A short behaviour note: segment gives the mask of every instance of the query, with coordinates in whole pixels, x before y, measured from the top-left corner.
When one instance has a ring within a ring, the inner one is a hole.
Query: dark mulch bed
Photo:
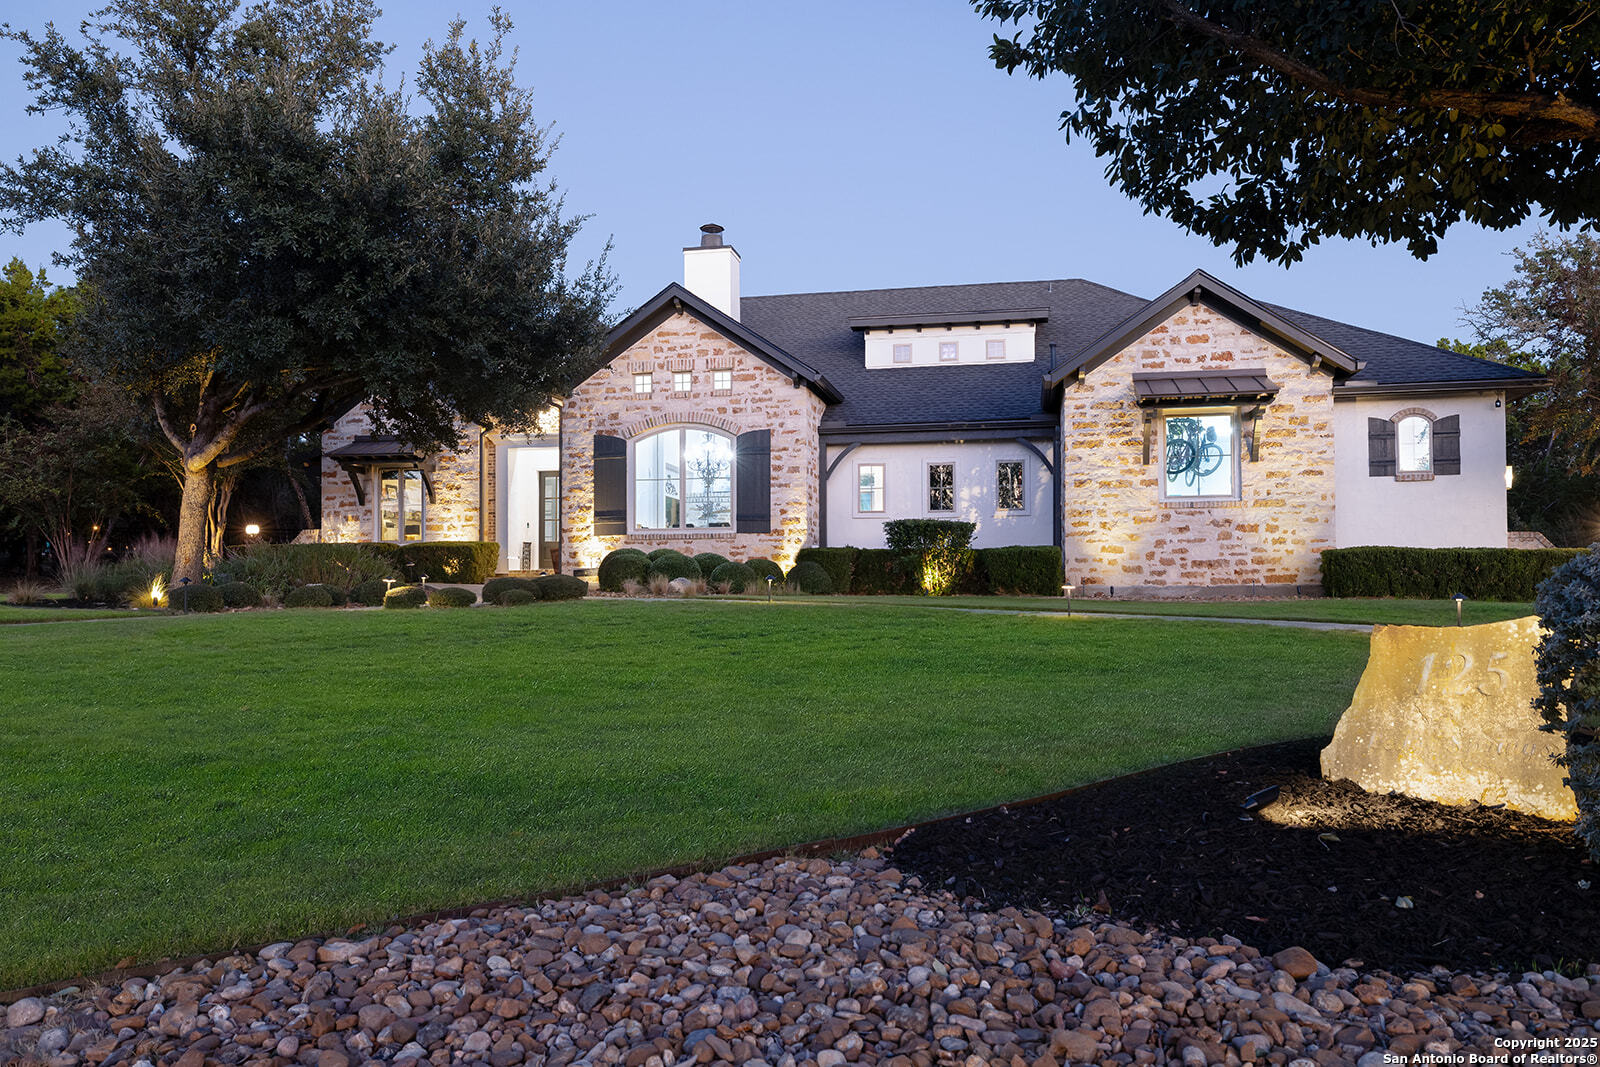
[[[990,907],[1025,905],[1058,913],[1093,908],[1120,920],[1166,927],[1187,937],[1234,935],[1269,952],[1300,944],[1332,966],[1347,960],[1401,974],[1442,964],[1453,969],[1549,969],[1600,960],[1600,883],[1600,876],[1569,826],[1492,808],[1447,806],[1400,796],[1367,794],[1349,782],[1327,782],[1317,775],[1323,739],[1280,744],[1204,758],[1095,785],[1054,800],[939,823],[910,834],[892,850],[896,866]],[[1271,784],[1282,787],[1279,799],[1248,821],[1240,819],[1242,800]]]

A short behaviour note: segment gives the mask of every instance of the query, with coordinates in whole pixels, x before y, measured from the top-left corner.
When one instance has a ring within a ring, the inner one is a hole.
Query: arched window
[[[734,439],[723,433],[701,427],[674,427],[635,440],[633,447],[633,526],[639,530],[708,529],[731,529],[733,525],[733,483],[735,452]]]
[[[1433,421],[1418,413],[1400,419],[1396,426],[1396,460],[1398,473],[1420,473],[1431,472],[1433,468]]]

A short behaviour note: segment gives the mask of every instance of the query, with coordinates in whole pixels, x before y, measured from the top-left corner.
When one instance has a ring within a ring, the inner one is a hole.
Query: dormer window
[[[991,360],[1004,360],[1006,357],[1006,343],[1005,339],[991,339],[986,342],[986,359]]]
[[[959,358],[959,343],[955,341],[945,341],[939,343],[939,358],[941,362],[956,362]]]
[[[899,364],[908,364],[912,362],[912,349],[910,343],[896,343],[893,347],[893,353],[892,358],[894,363]]]

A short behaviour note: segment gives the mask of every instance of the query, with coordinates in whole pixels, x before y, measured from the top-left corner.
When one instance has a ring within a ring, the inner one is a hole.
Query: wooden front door
[[[539,544],[541,569],[555,571],[559,532],[559,474],[555,471],[544,471],[539,474],[539,503],[540,531]]]

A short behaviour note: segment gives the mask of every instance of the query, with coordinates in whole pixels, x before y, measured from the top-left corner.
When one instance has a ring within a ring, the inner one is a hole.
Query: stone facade
[[[458,450],[432,456],[433,495],[424,502],[424,541],[477,541],[489,536],[480,531],[479,484],[479,434],[476,427],[464,427]],[[321,506],[320,540],[327,542],[369,542],[375,540],[375,489],[368,481],[365,502],[359,502],[349,476],[337,461],[327,458],[327,453],[350,443],[358,436],[372,432],[369,406],[362,403],[340,418],[322,435]]]
[[[1067,579],[1083,587],[1180,591],[1189,587],[1277,587],[1319,584],[1319,552],[1334,545],[1334,451],[1332,377],[1201,303],[1181,309],[1081,379],[1067,384],[1062,406],[1065,559]],[[1149,463],[1144,462],[1144,413],[1135,405],[1135,372],[1224,372],[1260,368],[1281,388],[1258,422],[1258,461],[1242,454],[1237,501],[1163,501],[1159,432],[1153,437]]]
[[[606,552],[626,544],[649,550],[661,546],[691,553],[711,551],[736,559],[768,557],[787,568],[800,548],[815,544],[819,524],[818,431],[824,402],[810,390],[685,312],[673,314],[571,392],[563,412],[561,436],[562,476],[562,570],[596,567]],[[603,537],[594,535],[593,436],[599,432],[630,440],[668,425],[705,425],[731,434],[762,429],[771,430],[771,533],[645,532]],[[732,389],[725,393],[712,393],[712,371],[732,371]],[[649,397],[634,394],[634,374],[652,373],[655,385]],[[684,371],[694,375],[689,394],[672,393],[672,373]]]

